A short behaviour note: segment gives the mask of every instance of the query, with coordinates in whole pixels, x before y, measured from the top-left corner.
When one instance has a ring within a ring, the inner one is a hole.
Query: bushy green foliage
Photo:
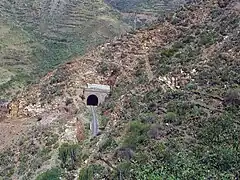
[[[109,120],[110,119],[106,116],[102,115],[99,123],[101,127],[106,127],[107,124]]]
[[[52,147],[46,147],[44,148],[40,151],[38,153],[39,156],[45,161],[51,158],[51,157],[50,153],[52,149],[50,148]]]
[[[79,174],[79,180],[93,180],[93,171],[92,167],[88,167],[88,168],[81,169],[80,173]]]
[[[191,83],[190,83],[186,85],[186,89],[189,90],[196,90],[197,88],[197,84]]]
[[[239,126],[235,122],[235,115],[234,117],[231,113],[227,113],[219,117],[214,117],[208,120],[209,121],[202,122],[204,127],[199,133],[198,135],[201,140],[203,144],[208,144],[213,146],[216,145],[225,144],[236,150],[239,148],[238,136],[240,135],[240,130]]]
[[[199,44],[202,45],[209,45],[213,44],[216,40],[216,34],[213,32],[202,32],[200,36]]]
[[[165,116],[164,118],[164,122],[169,123],[173,123],[177,121],[177,115],[176,114],[172,112],[168,112]]]
[[[140,122],[141,121],[132,121],[129,126],[128,133],[125,139],[124,138],[123,146],[128,147],[130,147],[134,149],[137,148],[138,145],[142,145],[146,143],[147,143],[148,138],[147,133],[149,129],[149,124],[145,124]]]
[[[97,68],[98,73],[105,75],[105,74],[109,69],[109,65],[105,62],[101,62]]]
[[[139,162],[130,167],[133,169],[131,176],[135,177],[138,179],[195,179],[196,177],[201,179],[208,178],[215,178],[220,179],[224,178],[231,179],[238,176],[238,173],[240,158],[239,148],[240,146],[238,138],[240,134],[240,128],[234,121],[234,117],[230,114],[226,114],[214,119],[210,119],[198,123],[202,124],[196,127],[198,132],[195,140],[191,142],[186,141],[186,139],[170,137],[161,143],[158,142],[150,147],[151,151],[147,151],[145,152],[148,157],[155,161],[152,163],[143,163],[139,161],[140,159],[135,159]],[[142,144],[138,144],[138,147],[143,146]],[[191,130],[195,133],[195,130]]]
[[[77,164],[79,161],[79,150],[80,152],[79,145],[77,144],[72,144],[64,143],[64,145],[63,143],[59,149],[59,158],[61,161],[61,166],[64,167],[68,168],[69,169],[75,169]]]
[[[177,48],[173,47],[172,49],[167,49],[162,51],[161,54],[163,57],[167,57],[170,58],[171,57],[178,51]]]
[[[234,178],[234,174],[237,173],[237,168],[236,166],[239,162],[239,157],[236,157],[236,151],[233,153],[232,149],[227,149],[223,147],[216,148],[211,150],[203,146],[186,149],[179,149],[182,145],[176,145],[177,141],[166,145],[166,147],[159,152],[157,148],[153,153],[158,153],[154,163],[136,163],[133,167],[132,175],[138,179],[149,179],[147,178],[156,179],[193,179],[198,178],[202,179],[209,178]]]
[[[116,178],[121,179],[130,179],[131,175],[130,170],[131,172],[131,163],[127,161],[125,161],[121,162],[117,167],[117,171],[118,170],[115,178],[118,179]]]
[[[103,152],[107,150],[111,149],[117,146],[117,144],[115,140],[111,137],[109,137],[105,139],[101,145],[100,143],[99,150],[99,151]]]
[[[101,179],[102,173],[104,169],[105,168],[100,165],[96,164],[93,164],[89,166],[80,170],[79,177],[78,179],[81,180],[94,180],[96,179],[95,176],[98,175],[98,179]]]
[[[59,168],[53,168],[49,170],[48,170],[45,172],[39,175],[36,179],[37,180],[60,180],[61,174],[61,169]]]
[[[154,113],[143,113],[139,114],[139,120],[143,123],[147,123],[152,124],[157,123],[158,119],[157,115]]]
[[[234,88],[236,89],[231,89],[227,91],[224,97],[224,104],[227,105],[239,106],[240,104],[240,88]]]

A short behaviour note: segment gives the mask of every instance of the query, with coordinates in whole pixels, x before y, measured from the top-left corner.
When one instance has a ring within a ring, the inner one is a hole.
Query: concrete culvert
[[[87,101],[87,105],[92,106],[97,106],[98,104],[98,97],[95,95],[90,95],[89,97],[88,95]]]

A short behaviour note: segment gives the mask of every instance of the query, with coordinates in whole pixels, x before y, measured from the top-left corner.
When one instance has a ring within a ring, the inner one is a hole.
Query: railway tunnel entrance
[[[95,95],[89,95],[87,99],[87,105],[90,106],[97,106],[98,104],[98,97]]]
[[[93,137],[97,136],[99,132],[99,126],[98,121],[97,112],[96,108],[105,101],[105,99],[110,93],[110,86],[106,85],[96,84],[88,84],[86,88],[84,88],[84,97],[86,100],[86,105],[90,108],[92,115],[92,119],[90,124],[90,128],[92,132]]]
[[[84,94],[83,92],[84,97],[86,100],[86,105],[89,106],[98,106],[104,102],[106,98],[110,93],[110,86],[106,85],[98,84],[87,84],[87,87],[84,88]]]

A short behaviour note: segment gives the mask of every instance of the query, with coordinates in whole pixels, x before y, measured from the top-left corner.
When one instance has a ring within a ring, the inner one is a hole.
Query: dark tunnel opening
[[[88,95],[87,101],[87,105],[92,106],[97,106],[98,104],[98,97],[95,95],[90,95],[89,97]]]

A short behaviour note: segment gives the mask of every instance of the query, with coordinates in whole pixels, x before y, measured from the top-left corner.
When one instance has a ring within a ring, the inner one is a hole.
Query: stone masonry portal
[[[105,101],[105,98],[109,95],[110,91],[110,86],[106,85],[96,84],[87,84],[87,86],[84,90],[84,96],[86,100],[86,104],[89,106],[97,106],[101,104]]]

